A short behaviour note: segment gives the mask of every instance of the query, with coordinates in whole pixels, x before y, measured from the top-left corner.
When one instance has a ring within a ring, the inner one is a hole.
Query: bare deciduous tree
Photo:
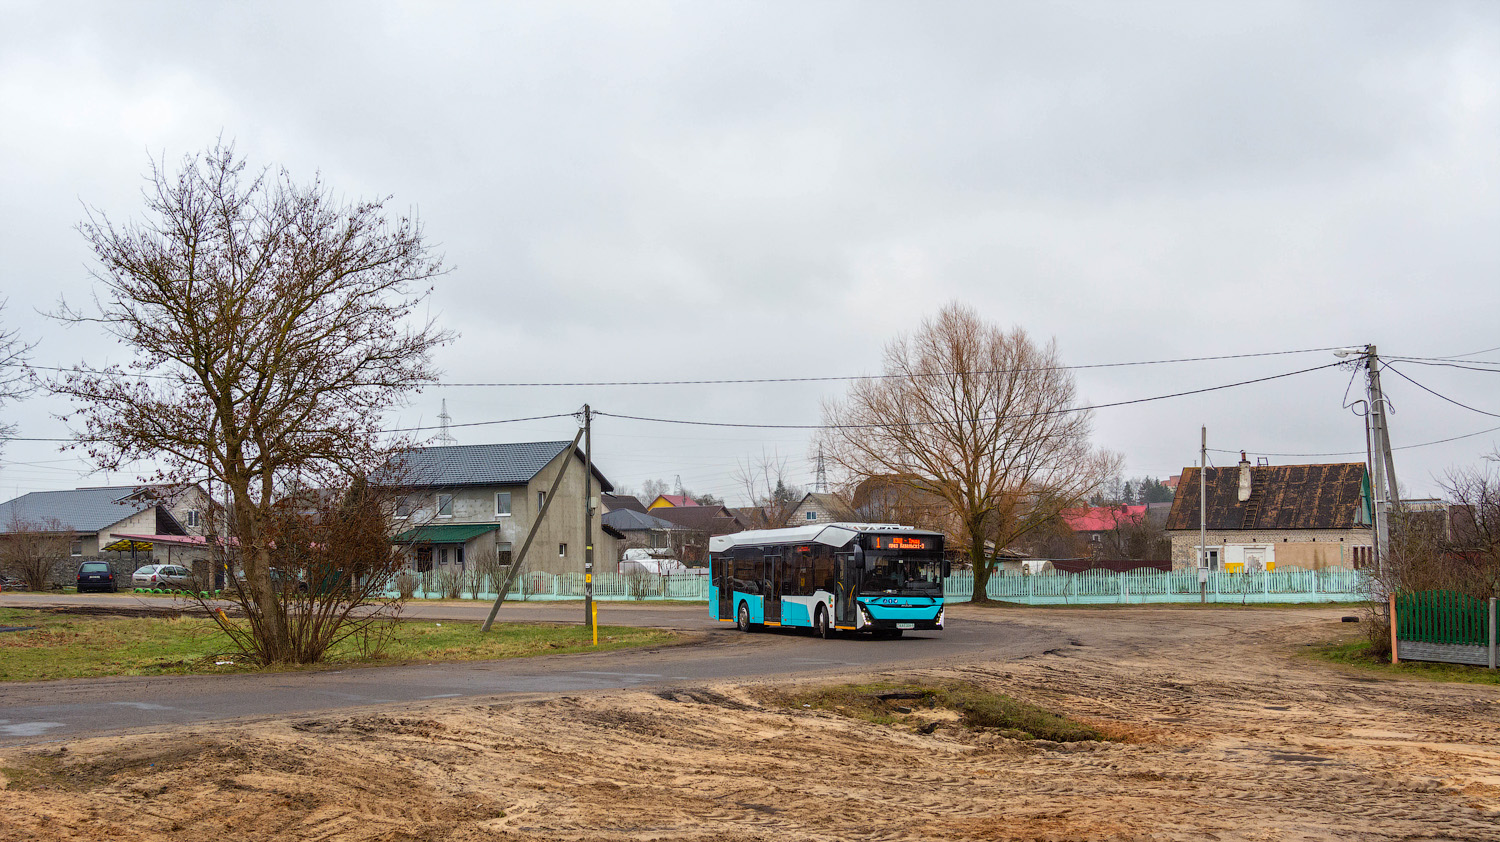
[[[399,443],[384,440],[378,427],[382,412],[436,377],[430,353],[450,336],[413,317],[441,268],[413,218],[387,216],[382,201],[344,203],[318,180],[299,186],[283,171],[250,173],[231,147],[221,144],[187,159],[175,176],[153,162],[146,194],[147,220],[117,227],[102,211],[92,211],[79,228],[97,256],[97,313],[84,314],[63,305],[61,318],[98,324],[137,352],[130,369],[95,372],[79,367],[53,385],[77,401],[83,425],[79,438],[100,465],[110,469],[136,458],[164,459],[180,479],[210,478],[227,490],[226,530],[237,551],[246,582],[242,605],[251,619],[257,656],[270,663],[321,657],[320,647],[299,643],[270,568],[276,567],[277,497],[291,486],[349,490]]]
[[[54,517],[47,517],[34,521],[23,519],[18,512],[13,512],[10,522],[6,524],[5,535],[0,536],[0,570],[20,579],[33,591],[46,590],[61,564],[70,557],[74,531]]]
[[[782,528],[806,493],[802,487],[787,482],[789,460],[774,453],[767,454],[763,451],[758,459],[746,459],[739,463],[734,476],[746,495],[751,523],[745,524],[750,529]]]
[[[1150,561],[1171,561],[1171,543],[1162,523],[1152,520],[1148,513],[1142,513],[1139,517],[1133,518],[1122,515],[1116,518],[1114,528],[1103,535],[1098,552],[1101,558]]]
[[[655,479],[648,479],[642,483],[641,491],[637,498],[644,504],[648,506],[660,496],[672,494],[673,486],[665,480]]]
[[[983,322],[971,308],[951,303],[912,336],[900,338],[887,345],[883,378],[856,381],[844,400],[824,403],[824,452],[852,478],[880,478],[935,497],[946,505],[950,534],[965,548],[975,572],[975,600],[986,601],[985,588],[994,564],[987,547],[1002,548],[1032,532],[1062,509],[1076,505],[1102,481],[1118,472],[1119,457],[1090,447],[1091,414],[1078,403],[1073,375],[1061,366],[1054,342],[1039,348],[1019,327],[1007,332]]]
[[[0,330],[0,407],[9,401],[24,397],[31,391],[32,383],[27,365],[27,357],[31,347],[20,340],[15,330]],[[16,434],[15,424],[0,422],[0,452],[2,452],[7,439]],[[0,299],[0,313],[4,312],[7,302]]]

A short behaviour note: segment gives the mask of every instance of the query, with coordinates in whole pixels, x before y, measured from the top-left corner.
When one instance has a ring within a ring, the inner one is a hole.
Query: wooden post
[[[1396,603],[1396,594],[1392,592],[1389,596],[1389,614],[1391,634],[1391,663],[1395,664],[1399,663],[1398,649],[1398,629]]]
[[[1497,643],[1496,639],[1497,627],[1497,599],[1492,596],[1489,600],[1489,626],[1488,667],[1493,670],[1497,668]]]

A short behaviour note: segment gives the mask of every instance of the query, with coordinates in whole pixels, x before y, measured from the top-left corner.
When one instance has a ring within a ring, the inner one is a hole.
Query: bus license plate
[[[914,629],[915,625],[914,623],[897,623],[895,628],[902,629]]]

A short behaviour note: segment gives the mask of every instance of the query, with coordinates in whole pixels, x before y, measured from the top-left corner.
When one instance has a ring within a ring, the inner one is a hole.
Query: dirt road
[[[1126,607],[1107,610],[1009,610],[1003,619],[1053,630],[1066,644],[1014,663],[946,662],[942,668],[882,674],[966,679],[1098,724],[1124,741],[1062,745],[1020,741],[944,726],[930,734],[770,704],[754,685],[736,684],[595,693],[491,704],[443,702],[223,728],[204,726],[0,750],[8,786],[0,795],[0,839],[433,840],[925,840],[929,839],[1170,840],[1500,840],[1500,691],[1490,687],[1391,680],[1343,672],[1297,655],[1304,642],[1346,632],[1337,610],[1206,610]]]

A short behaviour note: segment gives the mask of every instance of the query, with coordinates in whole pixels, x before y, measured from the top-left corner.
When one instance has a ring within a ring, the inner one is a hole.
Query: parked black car
[[[118,592],[118,586],[115,575],[108,563],[100,561],[85,561],[80,564],[77,573],[77,591],[81,593],[89,591],[97,591]]]

